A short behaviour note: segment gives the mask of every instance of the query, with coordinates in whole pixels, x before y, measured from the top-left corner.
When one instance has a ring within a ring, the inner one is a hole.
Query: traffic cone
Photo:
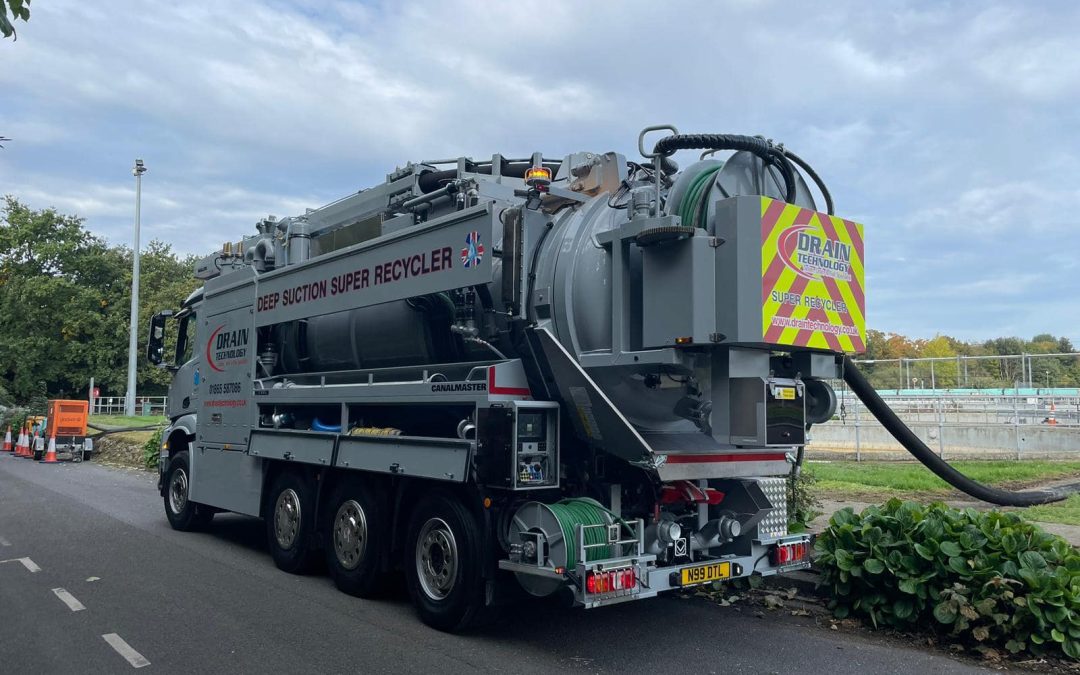
[[[1058,423],[1056,419],[1056,408],[1055,403],[1051,402],[1049,410],[1049,416],[1047,422],[1048,425],[1057,425]]]
[[[56,454],[56,449],[55,436],[52,436],[49,441],[47,451],[44,458],[40,463],[59,463]]]
[[[5,452],[10,452],[13,450],[12,445],[11,428],[8,424],[7,428],[4,441],[3,450]]]
[[[32,427],[30,439],[25,457],[33,459],[36,453],[39,436],[37,430]]]
[[[34,451],[36,437],[36,433],[32,427],[29,427],[27,435],[27,441],[24,447],[24,453],[22,456],[25,458],[32,458]]]
[[[26,430],[25,424],[20,431],[16,448],[15,456],[20,457],[24,457],[26,454],[27,441]]]

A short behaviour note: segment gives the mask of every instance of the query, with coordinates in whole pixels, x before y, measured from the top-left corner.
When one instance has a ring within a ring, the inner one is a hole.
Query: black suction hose
[[[834,207],[831,195],[822,179],[807,162],[793,152],[785,149],[784,154],[787,158],[803,169],[814,182],[822,193],[826,206],[826,213],[830,215],[834,215]]]
[[[785,202],[794,203],[797,187],[794,168],[782,149],[763,138],[740,135],[724,134],[677,134],[661,138],[654,147],[653,153],[667,156],[681,149],[726,150],[747,151],[761,158],[765,166],[773,165],[779,168],[783,176],[785,185]]]
[[[977,482],[961,473],[934,453],[885,403],[848,356],[844,356],[843,365],[844,380],[882,425],[918,460],[938,476],[957,489],[973,497],[996,505],[1020,507],[1062,501],[1075,492],[1074,485],[1072,490],[1060,489],[1016,492],[998,489]]]

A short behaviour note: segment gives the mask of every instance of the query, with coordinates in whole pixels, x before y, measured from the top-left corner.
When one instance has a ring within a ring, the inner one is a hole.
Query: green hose
[[[576,525],[601,525],[606,527],[595,527],[583,530],[586,545],[607,544],[607,526],[613,519],[627,527],[627,523],[596,501],[588,498],[570,498],[547,506],[559,521],[566,544],[567,557],[566,568],[571,569],[577,565],[577,552]],[[612,554],[610,546],[599,546],[586,549],[586,563],[593,560],[610,558]]]
[[[705,227],[704,214],[707,196],[711,190],[712,184],[716,174],[722,167],[722,165],[708,167],[694,178],[684,195],[679,206],[679,215],[684,226],[699,227]]]

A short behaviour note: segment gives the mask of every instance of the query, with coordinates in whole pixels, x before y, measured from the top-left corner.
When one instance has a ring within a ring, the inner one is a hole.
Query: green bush
[[[157,468],[159,461],[159,457],[163,440],[163,433],[164,429],[159,428],[147,441],[144,446],[144,464],[146,468],[150,469]]]
[[[13,442],[15,441],[20,429],[30,412],[24,407],[15,406],[4,409],[0,414],[0,434],[5,434],[8,426],[12,427]]]
[[[955,510],[941,503],[925,505],[893,499],[881,507],[869,507],[858,515],[848,508],[834,514],[826,531],[818,537],[816,546],[823,583],[834,591],[830,606],[840,619],[851,614],[868,618],[875,624],[905,629],[926,625],[967,642],[1002,645],[1012,653],[1028,651],[1038,655],[1059,650],[1075,659],[1080,658],[1080,554],[1062,538],[1047,533],[1013,513]]]
[[[789,530],[793,532],[804,531],[807,524],[820,514],[819,509],[822,503],[815,497],[814,488],[817,479],[810,473],[802,470],[797,477],[793,473],[789,474],[787,482],[787,501]]]

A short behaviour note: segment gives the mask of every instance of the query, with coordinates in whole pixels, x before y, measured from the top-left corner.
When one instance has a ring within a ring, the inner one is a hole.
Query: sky
[[[180,253],[206,254],[250,232],[261,217],[295,215],[371,185],[405,162],[448,157],[619,151],[634,159],[638,131],[646,125],[671,122],[683,132],[762,134],[785,144],[812,164],[830,187],[838,214],[866,225],[868,327],[922,338],[942,334],[973,340],[1048,332],[1080,340],[1080,40],[1080,2],[845,2],[815,3],[743,0],[723,2],[346,2],[333,0],[190,2],[35,0],[30,23],[17,23],[18,41],[0,40],[0,134],[12,139],[0,153],[0,191],[35,207],[82,215],[89,229],[116,244],[131,244],[134,205],[133,160],[143,157],[142,240],[161,239]]]

